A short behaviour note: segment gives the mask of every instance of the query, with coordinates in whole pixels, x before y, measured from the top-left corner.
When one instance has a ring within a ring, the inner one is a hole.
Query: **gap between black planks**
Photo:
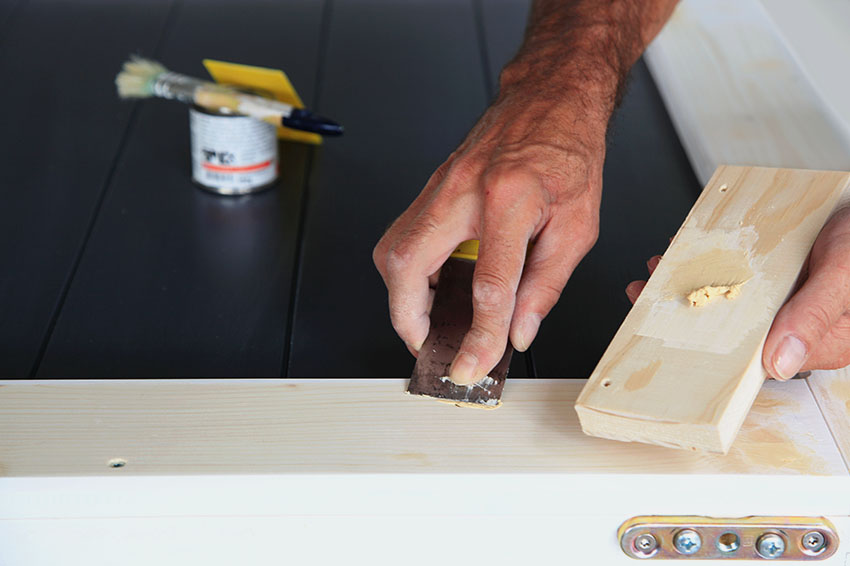
[[[371,261],[372,248],[393,219],[407,207],[435,169],[461,141],[489,101],[472,3],[449,0],[434,1],[338,0],[334,3],[319,111],[342,121],[346,126],[346,137],[324,147],[305,220],[304,247],[288,375],[295,377],[397,377],[409,375],[414,362],[390,326],[385,288]],[[524,360],[518,356],[520,368],[511,370],[515,376],[525,372]]]
[[[0,171],[3,202],[0,208],[0,365],[0,376],[14,378],[27,377],[32,371],[91,222],[111,168],[130,121],[133,105],[117,99],[112,81],[127,53],[140,49],[152,50],[166,24],[171,4],[170,0],[153,0],[146,3],[85,1],[31,0],[18,5],[0,41],[0,73],[11,88],[0,89],[0,105],[18,110],[4,113],[0,123]]]

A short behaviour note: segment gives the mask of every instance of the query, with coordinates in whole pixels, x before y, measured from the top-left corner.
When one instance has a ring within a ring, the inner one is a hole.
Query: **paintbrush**
[[[333,136],[343,134],[343,127],[329,119],[316,115],[305,109],[300,109],[276,100],[243,92],[234,88],[198,79],[170,71],[158,62],[133,55],[124,65],[115,81],[120,98],[141,98],[154,97],[177,100],[189,104],[194,104],[211,111],[247,116],[279,126]]]
[[[473,316],[472,285],[473,274],[478,255],[478,240],[469,240],[460,245],[441,268],[430,315],[430,327],[428,336],[420,349],[408,388],[408,394],[424,396],[460,406],[492,409],[501,406],[501,398],[513,350],[509,342],[501,359],[494,369],[480,381],[469,386],[456,384],[448,378],[451,365],[471,325]]]

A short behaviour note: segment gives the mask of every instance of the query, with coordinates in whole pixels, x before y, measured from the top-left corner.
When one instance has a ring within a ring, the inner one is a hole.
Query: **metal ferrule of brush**
[[[158,75],[154,80],[152,87],[152,91],[155,96],[167,99],[175,99],[187,103],[193,103],[196,89],[202,86],[205,82],[178,73],[170,72],[166,72]]]

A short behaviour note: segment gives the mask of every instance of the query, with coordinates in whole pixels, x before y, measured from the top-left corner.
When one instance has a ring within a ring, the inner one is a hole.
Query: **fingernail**
[[[533,341],[539,329],[541,321],[541,316],[534,314],[529,314],[520,322],[516,337],[518,343],[513,345],[518,351],[522,352],[526,351]]]
[[[478,366],[478,361],[475,355],[463,352],[456,358],[451,367],[449,379],[457,385],[468,385],[474,383],[478,380],[476,375]]]
[[[781,343],[774,357],[774,368],[778,378],[784,380],[790,379],[799,372],[807,356],[806,346],[797,337],[788,335]]]

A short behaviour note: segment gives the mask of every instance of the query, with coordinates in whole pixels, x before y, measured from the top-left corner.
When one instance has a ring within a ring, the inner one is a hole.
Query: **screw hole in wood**
[[[112,458],[114,459],[110,459],[107,463],[109,467],[114,468],[121,468],[127,465],[127,461],[121,458]]]

